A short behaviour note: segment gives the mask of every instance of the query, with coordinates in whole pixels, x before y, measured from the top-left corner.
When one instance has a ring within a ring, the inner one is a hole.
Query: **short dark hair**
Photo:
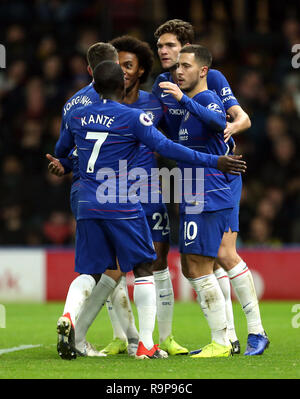
[[[139,65],[144,69],[144,73],[140,76],[140,83],[145,83],[152,69],[154,59],[154,55],[148,43],[140,40],[134,37],[128,35],[124,35],[114,39],[110,42],[116,49],[119,52],[123,51],[132,53],[136,55],[138,59]]]
[[[92,70],[94,70],[97,65],[98,64],[102,61],[108,60],[116,62],[118,59],[118,55],[117,51],[110,43],[98,42],[89,47],[87,51],[87,59],[88,63]]]
[[[184,45],[188,43],[193,43],[194,39],[194,29],[192,25],[188,22],[178,19],[171,19],[173,20],[169,20],[157,28],[157,29],[154,34],[154,37],[158,40],[161,35],[168,33],[174,34],[177,38],[181,45]]]
[[[113,61],[106,60],[99,63],[95,68],[93,73],[94,83],[94,87],[97,93],[101,94],[104,97],[114,94],[118,91],[124,90],[124,75],[122,69],[119,64]]]
[[[212,61],[212,56],[209,50],[205,47],[201,45],[197,44],[193,44],[191,45],[187,45],[183,47],[180,51],[180,55],[182,53],[194,53],[196,59],[199,63],[203,64],[209,68],[211,67]]]

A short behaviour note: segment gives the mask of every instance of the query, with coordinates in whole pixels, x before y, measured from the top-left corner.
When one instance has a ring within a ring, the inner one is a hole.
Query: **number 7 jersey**
[[[77,220],[98,218],[105,219],[127,219],[139,217],[144,215],[142,207],[132,187],[132,183],[139,179],[131,174],[136,164],[136,158],[139,153],[139,146],[141,142],[166,157],[200,166],[208,166],[216,168],[218,160],[218,156],[200,153],[170,141],[154,127],[149,117],[141,110],[133,109],[111,100],[100,100],[92,104],[74,109],[69,115],[66,121],[66,127],[63,139],[68,147],[73,148],[75,144],[79,160],[80,183]]]

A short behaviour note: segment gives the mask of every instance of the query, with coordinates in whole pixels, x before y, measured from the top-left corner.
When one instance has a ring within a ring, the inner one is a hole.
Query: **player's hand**
[[[227,143],[232,135],[236,133],[236,128],[234,123],[230,122],[227,121],[225,130],[224,131],[224,139],[225,143]]]
[[[217,167],[217,168],[223,172],[232,174],[237,175],[241,173],[245,173],[246,169],[247,169],[246,162],[242,160],[241,161],[242,155],[233,155],[231,156],[220,156],[218,160]]]
[[[49,172],[59,177],[63,176],[65,171],[63,166],[58,159],[49,154],[46,154],[46,158],[50,161],[48,165],[48,168]]]
[[[167,93],[173,95],[174,98],[178,101],[180,101],[183,95],[183,93],[179,87],[175,84],[171,82],[160,82],[159,85],[159,87],[163,89],[164,93]]]

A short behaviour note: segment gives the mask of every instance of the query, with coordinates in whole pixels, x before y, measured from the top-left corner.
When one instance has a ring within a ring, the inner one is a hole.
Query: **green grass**
[[[103,358],[78,358],[72,361],[65,361],[59,358],[56,351],[56,323],[63,310],[63,303],[31,304],[6,304],[6,328],[0,328],[0,349],[16,347],[22,345],[43,345],[40,347],[7,353],[0,355],[0,379],[188,379],[300,379],[300,341],[299,337],[300,329],[292,327],[292,319],[295,315],[292,311],[293,302],[261,302],[260,306],[263,323],[271,341],[269,349],[261,356],[249,357],[242,354],[230,358],[216,359],[193,359],[187,356],[170,357],[167,359],[138,361],[126,355],[120,355]],[[174,335],[179,343],[192,350],[207,344],[211,340],[207,324],[197,303],[176,303],[174,311]],[[87,339],[99,349],[106,345],[111,340],[112,334],[110,323],[106,309],[103,309],[88,333]],[[245,317],[238,303],[234,303],[234,309],[236,329],[244,353],[247,337]],[[158,342],[157,326],[154,334],[155,342]],[[135,315],[136,310],[133,304]]]

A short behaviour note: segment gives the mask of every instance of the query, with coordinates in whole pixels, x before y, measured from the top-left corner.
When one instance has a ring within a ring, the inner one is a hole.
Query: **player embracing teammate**
[[[158,76],[153,87],[153,92],[169,110],[165,113],[164,130],[173,140],[180,140],[179,133],[182,120],[189,115],[180,111],[184,110],[199,117],[199,113],[193,102],[184,100],[179,103],[171,93],[164,89],[168,87],[164,82],[177,83],[184,89],[187,84],[194,85],[199,83],[199,79],[205,78],[206,84],[205,88],[215,93],[221,101],[227,114],[231,117],[231,122],[227,122],[224,132],[223,142],[227,144],[227,153],[232,152],[234,146],[234,142],[231,136],[240,132],[250,127],[250,121],[248,115],[243,111],[233,93],[227,80],[221,72],[210,68],[210,65],[202,64],[197,76],[189,76],[188,71],[191,65],[182,65],[177,70],[179,53],[185,45],[193,43],[194,39],[194,31],[192,25],[187,22],[177,19],[166,22],[157,29],[154,35],[157,40],[158,55],[160,59],[162,67],[167,71]],[[236,248],[236,241],[239,228],[238,217],[242,183],[241,176],[228,177],[227,181],[230,188],[233,202],[232,208],[220,245],[217,256],[214,256],[214,266],[215,274],[224,295],[227,324],[227,336],[232,344],[233,352],[240,353],[240,345],[235,333],[230,295],[230,281],[246,316],[248,331],[248,337],[246,355],[255,355],[262,354],[269,345],[269,341],[263,328],[261,321],[258,302],[251,273],[247,266],[237,253]],[[184,243],[181,249],[184,272],[186,267],[190,269],[189,263],[202,264],[201,251],[192,252],[193,256],[189,256],[188,249]],[[212,344],[204,354],[202,350],[194,351],[194,355],[199,357],[206,356],[210,357],[219,356],[219,351]],[[203,310],[207,309],[207,305],[200,296],[200,281],[191,283],[197,293],[199,303]],[[215,290],[218,290],[212,275],[211,266],[206,278],[214,281]],[[225,194],[226,190],[219,190],[220,198]],[[217,296],[220,302],[216,307],[221,306],[222,299],[219,294]],[[207,103],[207,108],[218,108]],[[206,76],[203,76],[203,69],[206,65]],[[198,93],[189,88],[193,96]],[[201,234],[206,234],[206,225]],[[184,235],[187,232],[183,229],[180,233]],[[200,91],[204,85],[200,84]],[[176,85],[171,87],[176,90]],[[223,342],[228,342],[227,337]],[[181,234],[180,240],[184,239]]]
[[[268,345],[268,340],[262,327],[257,300],[250,271],[237,253],[235,246],[238,229],[238,208],[241,189],[241,177],[217,172],[215,164],[205,165],[204,174],[213,175],[206,180],[209,189],[202,193],[208,200],[209,204],[203,205],[199,213],[187,216],[183,211],[181,217],[181,245],[183,273],[188,278],[198,295],[198,299],[212,332],[212,343],[194,353],[193,357],[209,357],[230,356],[232,347],[234,352],[239,353],[239,343],[234,330],[229,277],[247,318],[248,330],[248,346],[245,355],[261,354]],[[202,137],[215,135],[218,139],[219,146],[214,138],[196,151],[220,157],[231,152],[234,146],[231,136],[249,127],[249,119],[236,100],[225,77],[218,71],[210,69],[209,54],[205,48],[206,56],[196,56],[196,47],[182,49],[185,44],[193,42],[193,29],[191,25],[181,20],[171,20],[160,26],[154,34],[157,39],[158,53],[162,66],[167,72],[160,75],[155,82],[152,95],[139,90],[140,78],[143,74],[143,65],[136,56],[138,64],[136,80],[130,78],[130,73],[125,73],[133,64],[132,59],[126,60],[126,55],[137,56],[134,47],[121,47],[125,40],[120,38],[112,42],[118,50],[119,58],[124,57],[120,63],[125,74],[125,98],[129,98],[128,105],[147,111],[147,107],[160,109],[158,120],[163,131],[173,140],[193,149],[199,137],[193,133],[197,124],[201,127]],[[188,353],[186,349],[177,344],[172,335],[172,322],[174,295],[166,260],[168,249],[168,240],[156,240],[153,234],[153,211],[148,213],[144,208],[150,229],[152,220],[152,236],[157,256],[162,262],[152,261],[151,272],[144,274],[135,281],[140,285],[153,285],[157,289],[148,291],[148,302],[157,308],[161,349],[153,346],[148,332],[147,348],[138,351],[151,358],[156,353],[156,357],[163,357],[164,351],[170,354]],[[148,325],[148,330],[153,330],[153,309],[147,323],[145,314],[138,312],[140,318],[145,318],[144,325]],[[76,246],[76,250],[86,259],[88,252],[85,248]],[[210,242],[201,242],[202,238],[209,230],[211,234]],[[185,71],[193,65],[196,69],[195,76]],[[162,306],[164,294],[168,295],[168,307]],[[225,110],[232,118],[232,122],[226,124]],[[140,152],[141,158],[150,152],[141,147]],[[207,303],[212,293],[217,300]],[[187,137],[177,135],[179,131],[188,133]],[[91,284],[90,293],[94,290],[98,284]],[[110,286],[117,292],[118,286],[114,283]],[[162,215],[165,211],[164,204],[160,203]],[[152,154],[149,165],[153,166],[154,158]],[[68,330],[66,337],[60,339],[69,342]],[[191,204],[182,204],[182,209],[186,209]],[[184,167],[190,165],[188,161],[179,166]],[[121,268],[127,270],[118,258]],[[190,57],[189,62],[185,62],[184,57]],[[88,329],[94,315],[87,324]],[[191,237],[195,238],[196,243],[192,242]],[[159,256],[161,247],[163,256]],[[217,231],[218,240],[214,239]],[[212,245],[211,251],[206,248]],[[115,307],[119,307],[117,299]],[[121,298],[116,293],[115,298]],[[154,278],[150,278],[153,272]],[[157,269],[153,268],[156,263]]]

